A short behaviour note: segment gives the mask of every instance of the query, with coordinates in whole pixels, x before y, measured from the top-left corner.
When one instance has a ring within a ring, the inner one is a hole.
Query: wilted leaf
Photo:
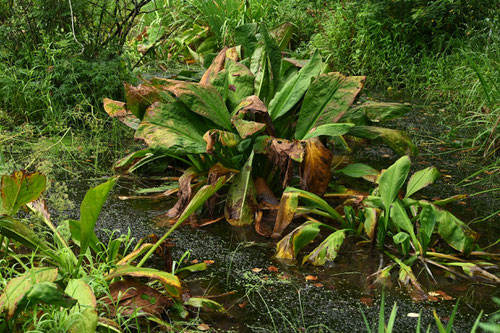
[[[226,312],[225,308],[220,304],[219,303],[209,299],[200,297],[192,297],[184,303],[185,305],[203,309],[206,310],[214,311],[224,313]]]
[[[267,155],[271,162],[281,170],[281,174],[283,178],[283,187],[287,186],[292,175],[293,169],[292,161],[303,162],[305,151],[305,149],[300,141],[291,141],[274,138],[268,138],[265,142],[263,152]]]
[[[311,84],[305,96],[300,110],[296,128],[295,138],[299,140],[304,139],[309,132],[315,127],[331,123],[336,123],[344,114],[354,101],[361,90],[366,77],[362,76],[345,77],[339,73],[330,73],[321,75]]]
[[[58,269],[56,268],[33,268],[17,278],[11,279],[8,283],[0,297],[0,311],[7,311],[7,317],[9,320],[13,316],[20,301],[31,288],[38,283],[45,282],[53,282],[57,279]]]
[[[400,117],[407,113],[411,110],[411,106],[407,104],[395,103],[380,102],[368,101],[356,107],[355,109],[359,109],[363,111],[365,116],[372,122],[380,122],[395,119]]]
[[[316,276],[311,275],[307,275],[305,278],[306,281],[314,281],[318,280],[318,277]]]
[[[174,206],[167,213],[168,218],[175,218],[181,214],[190,201],[192,192],[191,182],[199,176],[197,170],[193,167],[189,167],[183,174],[179,179],[179,183],[178,200]]]
[[[155,269],[126,265],[121,266],[117,266],[116,270],[113,271],[105,276],[105,280],[110,280],[114,278],[122,276],[143,277],[155,279],[161,282],[164,286],[169,294],[173,297],[178,298],[180,297],[181,285],[179,279],[173,274]]]
[[[331,174],[330,165],[333,155],[317,138],[304,141],[303,143],[305,147],[305,154],[304,159],[300,166],[300,185],[302,189],[321,196],[326,192],[329,183],[331,179]]]
[[[210,130],[206,132],[203,138],[206,143],[206,152],[210,154],[213,152],[218,143],[224,147],[233,148],[237,147],[240,142],[241,142],[241,138],[237,135],[231,132],[214,129],[215,130]]]
[[[298,200],[299,192],[284,192],[282,196],[277,214],[276,220],[272,236],[274,238],[280,238],[282,233],[292,221],[296,211],[298,204]]]
[[[252,224],[254,222],[255,212],[257,206],[255,189],[251,175],[253,158],[254,155],[253,150],[247,161],[238,175],[234,179],[229,189],[226,201],[225,210],[225,216],[227,221],[234,226],[243,226]]]
[[[276,258],[281,259],[296,259],[297,255],[301,249],[311,242],[318,234],[320,230],[321,223],[317,222],[308,221],[303,224],[295,229],[287,235],[280,241],[276,244]]]
[[[213,61],[211,65],[203,75],[200,81],[200,84],[204,84],[205,85],[210,84],[212,80],[216,77],[219,72],[224,69],[226,56],[226,51],[229,49],[225,46],[219,53]]]
[[[419,171],[412,175],[409,180],[407,185],[407,189],[405,197],[409,197],[421,189],[435,182],[439,178],[440,174],[438,170],[434,167],[429,167]]]
[[[148,107],[159,100],[159,90],[155,87],[149,84],[141,84],[136,87],[128,83],[124,83],[127,110],[140,120],[142,120],[145,112]]]
[[[37,199],[45,189],[46,185],[46,177],[38,172],[33,173],[29,173],[25,171],[17,171],[9,175],[3,175],[1,179],[1,186],[0,190],[3,208],[4,213],[12,216],[16,214],[20,207],[24,206],[24,205]]]
[[[364,224],[364,229],[369,239],[373,240],[375,233],[377,222],[378,221],[377,216],[377,211],[379,211],[375,208],[368,208],[368,207],[363,209],[364,219],[365,217]]]
[[[135,130],[139,127],[141,121],[131,112],[126,108],[126,104],[122,102],[112,100],[104,97],[103,101],[104,105],[104,109],[109,116],[113,118],[116,118],[123,123],[129,127]]]
[[[159,316],[163,313],[173,304],[172,300],[156,290],[144,284],[138,282],[128,280],[118,281],[110,285],[110,296],[103,301],[111,307],[113,313],[119,311],[120,315],[130,316],[137,312]]]
[[[275,132],[273,124],[266,107],[262,101],[257,96],[253,95],[246,98],[238,105],[231,120],[239,134],[243,139],[265,130],[267,135],[274,136]]]
[[[345,230],[338,230],[330,235],[319,245],[310,253],[303,258],[303,263],[309,262],[316,266],[320,266],[324,265],[328,261],[333,261],[337,256],[339,250],[345,238]]]
[[[354,126],[349,130],[348,134],[354,136],[367,139],[374,140],[380,138],[385,143],[395,152],[400,156],[407,155],[414,156],[418,154],[418,149],[411,141],[407,134],[401,131],[385,128],[370,126]]]

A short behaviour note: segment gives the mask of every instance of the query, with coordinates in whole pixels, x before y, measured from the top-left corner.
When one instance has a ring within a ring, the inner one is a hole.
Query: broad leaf
[[[390,214],[390,218],[394,225],[409,233],[413,242],[416,248],[420,246],[415,234],[414,227],[407,213],[400,200],[398,199],[391,205]]]
[[[35,284],[25,293],[23,297],[18,304],[18,308],[16,312],[19,312],[20,309],[24,309],[30,306],[36,305],[40,303],[44,303],[50,305],[67,308],[72,307],[76,302],[76,300],[70,297],[63,292],[54,282],[47,281],[43,281]]]
[[[279,46],[281,51],[285,50],[285,49],[288,45],[292,37],[294,31],[295,26],[291,23],[289,22],[285,22],[277,27],[271,31],[270,32],[270,33],[274,38],[277,42]]]
[[[418,149],[411,141],[407,134],[401,131],[390,129],[378,127],[370,126],[353,126],[348,133],[350,135],[371,140],[380,139],[399,155],[409,155],[414,156],[418,154]]]
[[[448,211],[438,209],[437,207],[433,206],[436,217],[436,222],[438,226],[438,233],[451,247],[465,254],[470,253],[473,249],[477,239],[480,236],[464,223]]]
[[[326,262],[335,260],[338,254],[338,252],[345,238],[345,230],[340,230],[333,233],[326,238],[321,244],[316,247],[313,251],[303,258],[303,263],[309,262],[316,266],[323,266]]]
[[[403,250],[403,254],[406,255],[408,255],[410,246],[410,237],[407,233],[403,232],[399,232],[399,233],[393,236],[394,243],[396,244],[400,244]]]
[[[25,295],[35,284],[43,282],[53,282],[57,279],[58,272],[57,268],[33,268],[22,275],[16,278],[11,279],[5,288],[2,295],[0,297],[0,311],[7,311],[7,318],[10,319],[14,314],[18,305],[18,304]]]
[[[347,176],[355,178],[363,178],[369,176],[377,176],[379,173],[379,171],[373,168],[368,165],[361,163],[353,163],[355,164],[350,164],[342,169],[336,171],[337,173],[341,173]]]
[[[247,161],[238,175],[234,179],[229,189],[226,201],[225,210],[225,216],[227,221],[234,226],[244,226],[252,224],[255,218],[255,213],[257,205],[255,187],[251,176],[252,170],[252,165],[254,153],[252,152]]]
[[[179,279],[173,274],[155,269],[138,267],[136,266],[125,265],[119,266],[114,271],[104,277],[106,280],[110,280],[114,278],[124,276],[141,277],[153,279],[160,281],[164,286],[170,295],[176,298],[180,297],[181,285]]]
[[[228,84],[228,99],[230,110],[234,109],[245,97],[253,95],[254,91],[254,84],[255,78],[253,74],[247,67],[240,63],[234,61],[228,58],[226,61],[225,71],[227,72]]]
[[[404,184],[408,175],[410,167],[410,159],[408,156],[404,156],[399,159],[392,165],[386,170],[382,173],[379,179],[379,192],[386,211],[388,213],[390,206],[397,196],[401,188]]]
[[[113,118],[116,118],[123,123],[129,127],[135,130],[139,127],[141,121],[131,112],[126,108],[126,104],[122,102],[116,101],[107,98],[103,98],[104,109],[109,116]]]
[[[155,102],[159,101],[159,90],[155,87],[151,85],[147,84],[141,84],[136,87],[128,83],[124,83],[127,110],[140,120],[142,120],[144,114],[147,108]]]
[[[272,236],[274,238],[280,237],[282,233],[288,226],[292,221],[298,206],[298,200],[299,192],[284,192],[282,196],[278,210],[275,224]]]
[[[325,147],[318,138],[313,138],[302,142],[305,148],[305,152],[304,159],[300,166],[300,187],[304,190],[308,191],[321,196],[326,192],[329,183],[331,179],[331,173],[330,166],[333,155],[330,150]]]
[[[425,256],[425,252],[430,242],[435,227],[436,221],[436,217],[435,210],[431,205],[423,206],[422,210],[419,215],[420,227],[419,234],[422,245],[423,251]]]
[[[307,65],[302,68],[295,76],[288,80],[282,88],[269,103],[269,112],[273,121],[287,113],[292,107],[296,105],[308,89],[311,83],[311,80],[319,74],[321,69],[322,61],[321,57],[318,51],[316,50]]]
[[[0,192],[2,200],[3,209],[6,214],[12,216],[16,214],[20,207],[24,206],[24,205],[37,199],[45,189],[46,185],[46,177],[39,173],[29,173],[25,171],[17,171],[9,175],[2,176]]]
[[[303,140],[305,140],[316,137],[321,136],[325,136],[334,137],[343,135],[349,132],[350,128],[354,126],[354,124],[346,123],[335,123],[329,124],[321,125],[316,128],[311,129],[311,131],[307,133]]]
[[[91,242],[94,232],[94,228],[102,208],[107,198],[110,191],[116,182],[116,178],[111,178],[110,180],[91,189],[87,192],[80,206],[80,252],[79,265]]]
[[[300,251],[303,248],[311,242],[319,234],[321,224],[323,223],[308,221],[295,229],[287,235],[280,241],[276,244],[276,258],[281,259],[296,259],[297,255]]]
[[[225,64],[226,57],[226,53],[228,49],[227,47],[224,47],[214,59],[212,63],[205,73],[203,75],[200,81],[200,84],[207,85],[211,83],[224,68]]]
[[[65,291],[66,293],[77,300],[78,304],[71,311],[75,313],[77,312],[81,314],[81,315],[71,329],[71,332],[78,332],[87,333],[95,332],[98,320],[98,315],[96,309],[96,298],[90,286],[82,280],[78,279],[73,279],[68,282]]]
[[[421,189],[435,182],[440,176],[439,171],[434,167],[429,167],[419,171],[412,175],[407,184],[407,189],[405,197],[407,198]]]
[[[205,143],[203,136],[209,128],[202,118],[188,110],[179,102],[165,104],[161,103],[152,105],[147,111],[141,124],[135,134],[135,138],[144,140],[151,147],[166,151],[175,155],[184,155],[190,153],[197,154],[205,152]]]
[[[362,89],[365,77],[345,77],[339,73],[330,73],[321,75],[311,84],[305,96],[300,110],[296,128],[295,138],[299,140],[304,139],[309,132],[314,128],[323,125],[337,122],[348,109]]]

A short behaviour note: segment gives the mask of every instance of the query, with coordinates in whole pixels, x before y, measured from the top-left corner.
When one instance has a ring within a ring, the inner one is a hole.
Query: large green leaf
[[[80,252],[79,265],[91,242],[92,237],[94,234],[94,228],[102,208],[107,198],[110,191],[116,182],[116,178],[111,178],[106,182],[91,189],[87,192],[80,206]]]
[[[317,49],[308,63],[299,72],[289,79],[280,91],[276,93],[275,97],[269,102],[269,112],[273,121],[287,113],[292,107],[296,105],[308,89],[311,83],[311,80],[319,74],[321,69],[322,61],[321,57]]]
[[[238,175],[234,179],[229,189],[226,201],[225,210],[225,216],[227,221],[234,226],[243,226],[252,224],[255,218],[254,217],[257,206],[255,189],[252,177],[251,178],[252,169],[252,165],[254,153],[252,152],[247,161]]]
[[[334,137],[343,135],[349,132],[350,128],[354,126],[354,124],[348,123],[333,123],[329,124],[321,125],[317,127],[313,128],[307,133],[303,139],[305,140],[316,137],[321,136],[325,136]]]
[[[379,171],[378,171],[370,166],[362,163],[353,163],[355,164],[350,164],[344,168],[336,171],[337,173],[341,173],[347,176],[355,178],[359,178],[369,176],[375,176],[379,174]]]
[[[300,251],[303,248],[311,242],[319,234],[321,224],[323,223],[308,221],[295,229],[287,235],[280,241],[276,244],[276,258],[281,259],[296,259],[297,255]]]
[[[81,313],[81,315],[71,329],[71,332],[93,333],[96,329],[98,320],[98,315],[96,309],[96,305],[97,305],[95,296],[90,286],[82,280],[78,279],[73,279],[68,282],[65,291],[66,293],[77,300],[78,304],[72,309],[69,311]]]
[[[255,78],[253,74],[247,67],[240,63],[236,62],[231,59],[226,60],[225,70],[228,76],[228,101],[230,109],[231,110],[235,109],[241,101],[248,96],[253,95],[254,91],[254,84]]]
[[[413,242],[416,247],[420,245],[419,244],[414,231],[414,227],[404,207],[399,199],[391,205],[390,216],[392,222],[396,226],[409,233]]]
[[[185,87],[179,87],[175,92],[176,96],[182,103],[186,105],[188,109],[210,120],[216,124],[227,130],[231,130],[230,114],[224,102],[222,97],[216,88],[211,85],[204,85],[193,83],[185,84]]]
[[[295,27],[292,23],[288,22],[285,22],[272,30],[270,33],[277,42],[279,46],[281,51],[285,50],[285,49],[288,45],[293,35],[294,29],[295,31]]]
[[[350,135],[372,140],[380,139],[399,155],[409,155],[414,156],[418,154],[418,149],[412,142],[406,133],[397,130],[378,127],[370,126],[353,126],[348,133]]]
[[[57,279],[58,272],[57,268],[50,268],[34,268],[26,272],[22,275],[16,278],[11,279],[5,288],[2,295],[0,297],[0,311],[7,311],[7,318],[12,318],[20,301],[25,295],[35,284],[43,282],[53,282]]]
[[[428,245],[429,245],[435,227],[436,221],[436,217],[435,210],[430,204],[423,206],[422,210],[419,215],[420,226],[419,235],[424,253],[423,252],[424,256]]]
[[[182,104],[176,102],[165,104],[155,104],[148,109],[141,124],[136,132],[135,137],[143,140],[150,146],[161,150],[165,150],[174,155],[183,155],[191,153],[195,154],[204,153],[206,146],[203,136],[209,128],[200,117],[186,109]]]
[[[40,303],[44,303],[50,305],[67,308],[72,307],[76,302],[76,300],[70,297],[63,292],[55,283],[47,281],[43,281],[35,284],[24,294],[23,298],[19,301],[16,313],[23,309],[36,305]]]
[[[379,192],[386,211],[388,213],[391,205],[394,201],[398,195],[399,191],[404,184],[408,175],[411,163],[409,156],[404,156],[399,159],[392,165],[386,170],[382,173],[379,179]]]
[[[421,189],[435,182],[440,176],[439,171],[434,167],[429,167],[419,171],[412,175],[409,180],[407,185],[407,189],[405,197],[407,198]]]
[[[151,268],[146,268],[128,265],[120,265],[114,271],[104,277],[106,280],[110,280],[114,278],[123,276],[142,277],[153,279],[160,281],[164,286],[169,294],[176,298],[180,298],[181,286],[179,279],[174,275],[170,273]]]
[[[9,175],[2,175],[0,192],[2,200],[3,210],[5,214],[12,216],[16,214],[20,207],[37,199],[45,189],[46,183],[46,177],[39,173],[29,173],[25,171],[17,171]]]
[[[438,226],[438,233],[450,246],[459,251],[466,254],[470,253],[473,249],[476,241],[479,236],[468,226],[448,211],[439,209],[436,206],[432,205],[436,218],[436,222]]]
[[[296,128],[295,138],[299,140],[303,139],[313,128],[318,126],[337,122],[353,103],[362,88],[365,77],[354,76],[352,77],[345,77],[339,73],[331,73],[321,75],[311,84],[305,96],[300,110]]]
[[[337,256],[340,248],[345,238],[345,230],[338,230],[330,235],[319,245],[310,253],[303,258],[303,263],[309,262],[316,266],[323,266],[328,261],[333,261]]]

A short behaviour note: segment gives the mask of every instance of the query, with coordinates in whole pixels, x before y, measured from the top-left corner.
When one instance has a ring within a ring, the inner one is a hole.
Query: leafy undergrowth
[[[93,231],[103,205],[117,178],[113,178],[87,192],[80,207],[80,219],[59,221],[57,228],[51,220],[50,214],[41,195],[46,185],[46,178],[43,174],[19,171],[2,176],[0,192],[0,246],[2,250],[2,293],[0,297],[0,326],[3,331],[56,331],[93,332],[97,330],[127,332],[155,329],[176,331],[188,327],[196,328],[202,325],[196,317],[190,317],[190,313],[205,309],[224,313],[225,309],[218,303],[202,297],[191,297],[189,292],[182,284],[178,276],[207,269],[206,263],[185,266],[177,264],[168,271],[142,267],[145,261],[151,256],[154,245],[141,240],[132,248],[133,239],[126,235],[112,236],[107,244],[100,243]],[[22,207],[33,213],[30,218],[19,219],[15,217]]]

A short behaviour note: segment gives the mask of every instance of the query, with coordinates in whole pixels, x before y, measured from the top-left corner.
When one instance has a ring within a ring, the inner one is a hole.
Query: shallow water
[[[229,316],[218,315],[204,318],[212,327],[240,332],[366,332],[360,309],[364,312],[373,326],[377,318],[380,304],[380,292],[374,289],[367,278],[381,266],[381,256],[368,248],[355,245],[357,240],[351,237],[346,240],[335,263],[329,267],[317,268],[307,266],[287,265],[272,259],[275,242],[257,235],[252,228],[242,229],[233,228],[223,220],[213,225],[200,229],[185,226],[174,232],[171,238],[175,245],[172,251],[173,260],[178,259],[187,251],[191,252],[190,260],[214,260],[207,271],[190,276],[186,281],[193,295],[215,295],[235,291],[235,293],[217,299],[229,309]],[[420,198],[444,198],[457,194],[478,192],[486,189],[478,185],[467,187],[453,185],[479,168],[458,150],[444,146],[434,138],[447,128],[428,114],[425,108],[415,108],[412,112],[401,120],[390,122],[387,126],[407,130],[421,149],[421,155],[412,159],[412,172],[434,164],[446,176],[419,193]],[[125,234],[128,228],[137,239],[153,234],[162,235],[166,229],[155,227],[154,218],[171,207],[173,201],[150,203],[141,200],[121,201],[117,196],[133,194],[135,189],[148,185],[135,181],[121,180],[104,207],[97,225],[98,238],[107,239],[106,230],[118,229]],[[500,296],[499,288],[491,285],[450,279],[438,271],[434,271],[438,285],[430,284],[424,272],[416,271],[420,281],[429,290],[442,290],[454,298],[463,297],[454,326],[456,332],[469,332],[480,309],[485,309],[487,313],[495,310],[491,302],[491,296]],[[431,310],[436,309],[439,316],[446,320],[449,316],[456,301],[444,301],[437,303],[414,303],[398,286],[394,286],[386,297],[386,320],[394,303],[397,302],[398,314],[395,326],[397,332],[413,332],[418,319],[407,317],[408,313],[421,313],[423,328],[434,322]],[[500,208],[499,193],[489,192],[452,204],[446,207],[465,222],[492,214]],[[357,162],[363,162],[380,169],[388,166],[399,157],[381,143],[357,148],[352,158]],[[473,229],[481,233],[479,244],[483,246],[496,241],[500,232],[500,220],[497,214],[486,221],[470,225]],[[81,202],[86,189],[100,181],[95,180],[72,184],[74,202]],[[66,217],[78,218],[78,210],[63,213]],[[312,281],[305,281],[308,274],[319,278]],[[338,182],[346,181],[337,177]]]

